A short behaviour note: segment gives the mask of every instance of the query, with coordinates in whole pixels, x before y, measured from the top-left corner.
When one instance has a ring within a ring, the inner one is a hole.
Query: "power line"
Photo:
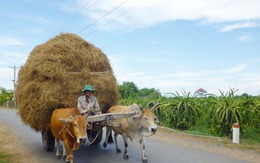
[[[90,1],[91,2],[85,4],[80,10],[73,15],[67,20],[56,30],[47,38],[51,38],[51,37],[65,28],[75,20],[83,13],[92,6],[94,5],[97,0],[94,0]]]
[[[80,34],[82,32],[96,23],[100,20],[102,19],[114,11],[119,8],[129,0],[127,0],[125,1],[114,8],[105,14],[95,21],[87,26],[77,33],[78,34]]]
[[[93,0],[91,1],[88,3],[87,3],[79,10],[67,20],[57,29],[50,35],[49,36],[48,38],[50,38],[57,33],[64,29],[75,20],[83,13],[92,6],[94,5],[97,0]],[[26,56],[22,57],[19,60],[18,58],[16,62],[20,60],[26,58],[24,57]]]
[[[100,29],[100,28],[109,24],[116,20],[118,18],[126,14],[141,4],[145,1],[147,0],[144,0],[142,1],[128,9],[129,10],[125,10],[127,11],[123,13],[116,17],[117,18],[110,21],[108,21],[108,22],[104,24],[99,26],[96,28],[91,32],[86,35],[87,36],[85,37],[90,36]]]
[[[88,9],[95,4],[97,0],[94,0],[90,1],[91,2],[85,4],[80,10],[73,15],[66,21],[56,30],[49,36],[49,38],[53,36],[54,34],[59,32],[60,31],[65,28],[75,20],[83,13]],[[92,23],[86,27],[81,30],[78,34],[82,32],[99,21],[114,11],[119,8],[123,5],[128,1],[130,0],[127,0],[123,2],[105,14],[97,20]],[[94,33],[97,29],[93,32],[91,33]],[[125,14],[125,13],[121,15],[121,16]],[[22,58],[24,58],[23,56]]]

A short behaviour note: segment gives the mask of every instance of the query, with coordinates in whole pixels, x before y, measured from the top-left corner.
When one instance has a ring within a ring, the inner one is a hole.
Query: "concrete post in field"
[[[240,131],[240,127],[239,123],[235,123],[232,125],[233,131],[233,137],[232,142],[234,143],[238,143],[239,145],[239,131],[240,133],[239,129]]]

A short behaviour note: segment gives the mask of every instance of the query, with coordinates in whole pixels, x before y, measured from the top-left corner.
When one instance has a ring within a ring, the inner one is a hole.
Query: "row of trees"
[[[13,97],[13,92],[12,90],[8,90],[4,88],[0,87],[0,106],[6,106],[7,102],[10,101],[9,105],[11,105],[14,103],[11,101]]]

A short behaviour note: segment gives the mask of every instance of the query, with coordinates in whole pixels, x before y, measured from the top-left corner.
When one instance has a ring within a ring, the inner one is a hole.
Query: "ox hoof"
[[[106,148],[107,147],[107,143],[103,143],[103,147]]]
[[[142,162],[144,163],[148,163],[147,159],[143,159]]]
[[[124,159],[129,159],[129,156],[128,155],[124,155]]]
[[[66,163],[70,163],[70,161],[67,155],[65,161]]]
[[[116,149],[117,154],[118,153],[121,153],[121,150],[120,149]]]
[[[62,156],[58,155],[57,154],[56,159],[61,159],[61,157]]]

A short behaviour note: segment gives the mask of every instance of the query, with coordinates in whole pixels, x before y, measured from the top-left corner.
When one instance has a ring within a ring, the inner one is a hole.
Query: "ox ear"
[[[143,111],[144,109],[144,107],[143,106],[139,104],[138,107],[139,105],[139,109]]]
[[[142,115],[142,111],[135,111],[135,115],[131,118],[138,118]]]
[[[160,122],[158,117],[156,116],[154,119],[155,124],[156,123],[159,123]]]
[[[71,122],[73,122],[75,119],[75,115],[70,115],[72,116],[68,117],[68,121]]]
[[[60,118],[60,121],[65,124],[69,123],[68,122],[68,119],[62,118]]]

